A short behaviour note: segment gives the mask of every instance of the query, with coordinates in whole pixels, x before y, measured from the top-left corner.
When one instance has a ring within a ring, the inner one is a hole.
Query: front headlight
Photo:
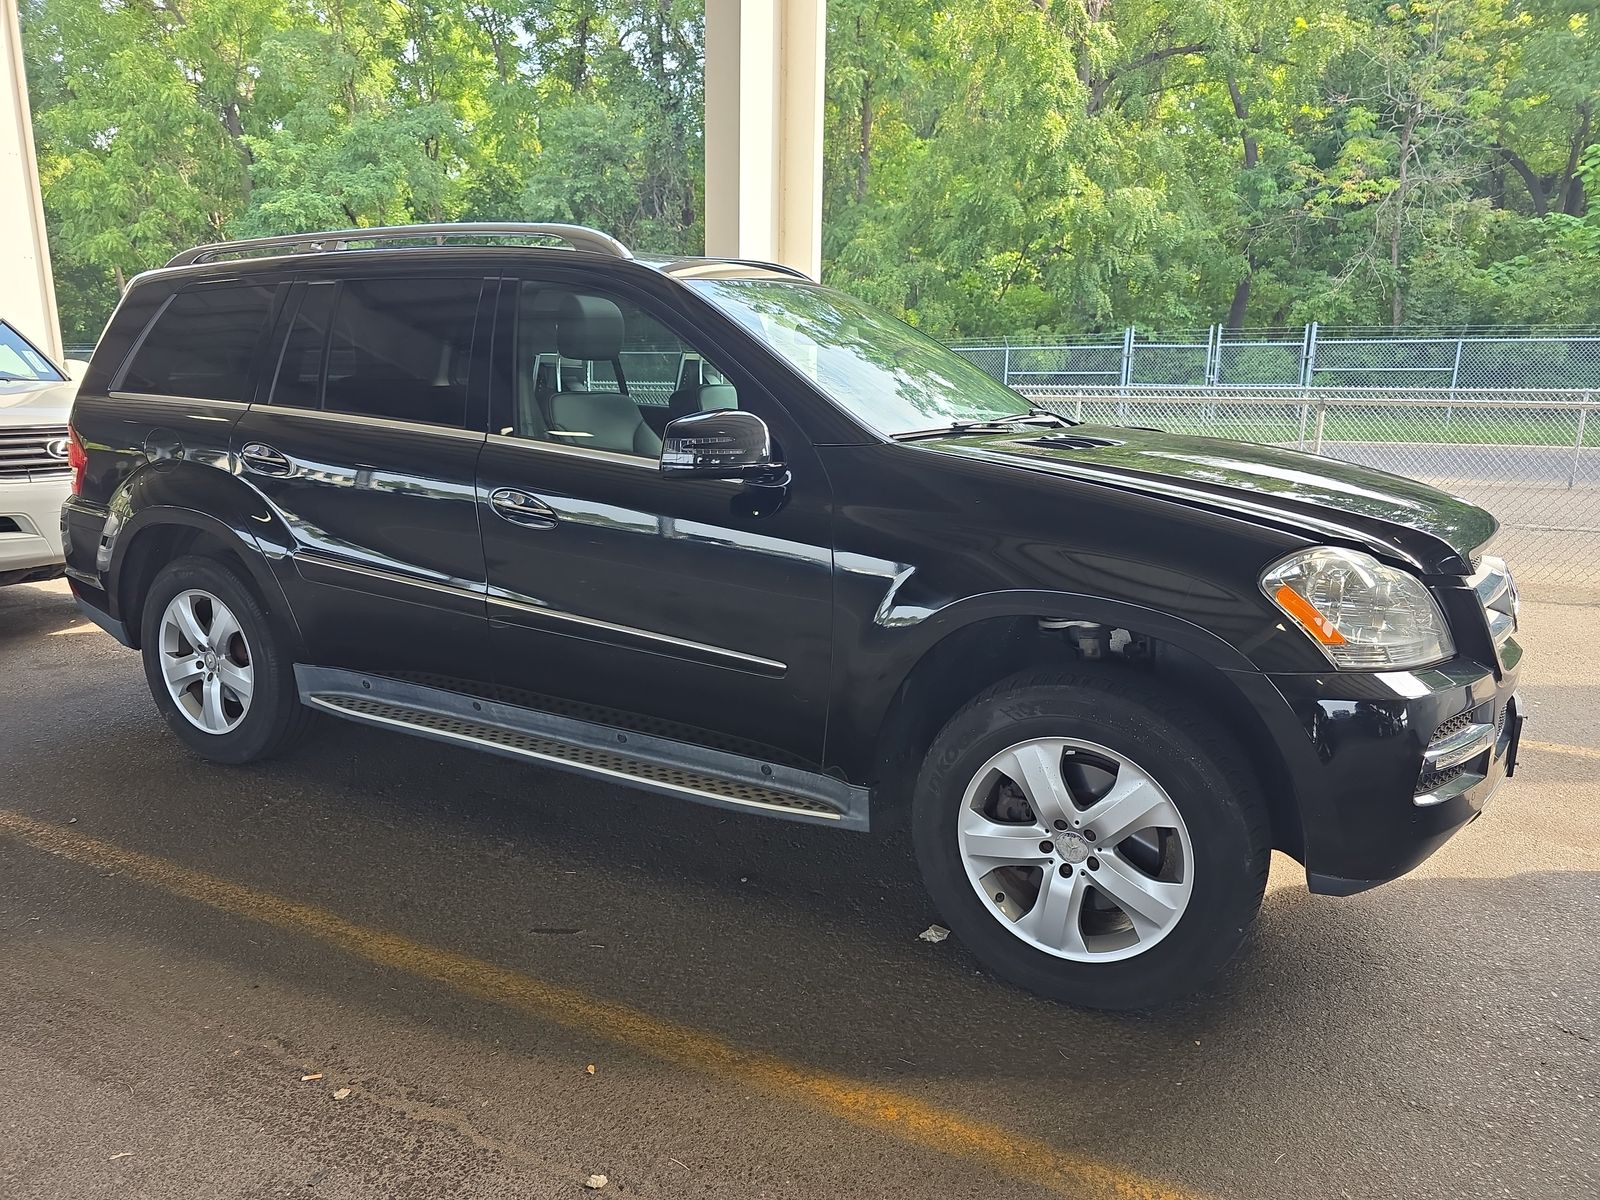
[[[1261,588],[1278,608],[1313,639],[1336,667],[1346,669],[1386,669],[1422,666],[1449,658],[1455,651],[1444,617],[1429,591],[1416,576],[1384,564],[1367,554],[1334,547],[1318,547],[1293,554],[1271,566],[1261,577]]]

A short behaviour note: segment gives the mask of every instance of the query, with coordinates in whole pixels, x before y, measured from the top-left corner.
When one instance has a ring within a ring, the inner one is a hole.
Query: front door
[[[492,432],[480,460],[478,492],[487,574],[492,656],[500,682],[531,706],[796,765],[814,766],[821,760],[831,668],[832,602],[831,495],[819,462],[785,412],[751,382],[700,350],[679,317],[654,311],[626,295],[566,284],[507,280],[500,295]],[[665,479],[659,472],[660,430],[670,417],[715,406],[748,408],[766,420],[793,473],[789,493],[777,511],[753,504],[737,482]]]
[[[498,283],[458,276],[303,281],[291,296],[286,335],[279,339],[269,402],[255,404],[233,429],[232,454],[240,475],[261,493],[291,531],[288,559],[279,569],[312,664],[388,674],[435,677],[440,684],[488,681],[486,585],[474,487],[485,409],[472,390],[480,296],[484,296],[485,336],[476,353],[486,357],[487,325]]]

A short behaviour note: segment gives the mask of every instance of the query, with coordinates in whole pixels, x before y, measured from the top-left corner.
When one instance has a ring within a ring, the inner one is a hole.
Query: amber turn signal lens
[[[1339,630],[1318,611],[1312,603],[1284,583],[1275,591],[1274,598],[1281,608],[1302,625],[1312,636],[1325,645],[1342,645],[1346,640]]]

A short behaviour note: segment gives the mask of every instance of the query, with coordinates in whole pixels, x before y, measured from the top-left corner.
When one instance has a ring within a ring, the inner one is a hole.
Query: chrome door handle
[[[490,495],[490,505],[499,516],[514,523],[533,528],[553,528],[558,522],[557,514],[545,503],[529,493],[514,488],[499,488]]]
[[[244,469],[257,474],[279,477],[287,476],[292,473],[293,465],[289,458],[271,446],[258,442],[249,442],[241,448],[239,458]]]

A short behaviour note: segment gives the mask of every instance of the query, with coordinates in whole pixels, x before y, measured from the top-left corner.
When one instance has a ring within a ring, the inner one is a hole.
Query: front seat
[[[646,424],[636,404],[625,393],[565,390],[554,393],[548,400],[549,431],[552,442],[636,455],[659,456],[662,448],[661,438]],[[556,339],[559,356],[565,360],[611,363],[621,384],[620,353],[624,338],[624,322],[618,305],[601,297],[570,294],[563,299],[556,316]]]

